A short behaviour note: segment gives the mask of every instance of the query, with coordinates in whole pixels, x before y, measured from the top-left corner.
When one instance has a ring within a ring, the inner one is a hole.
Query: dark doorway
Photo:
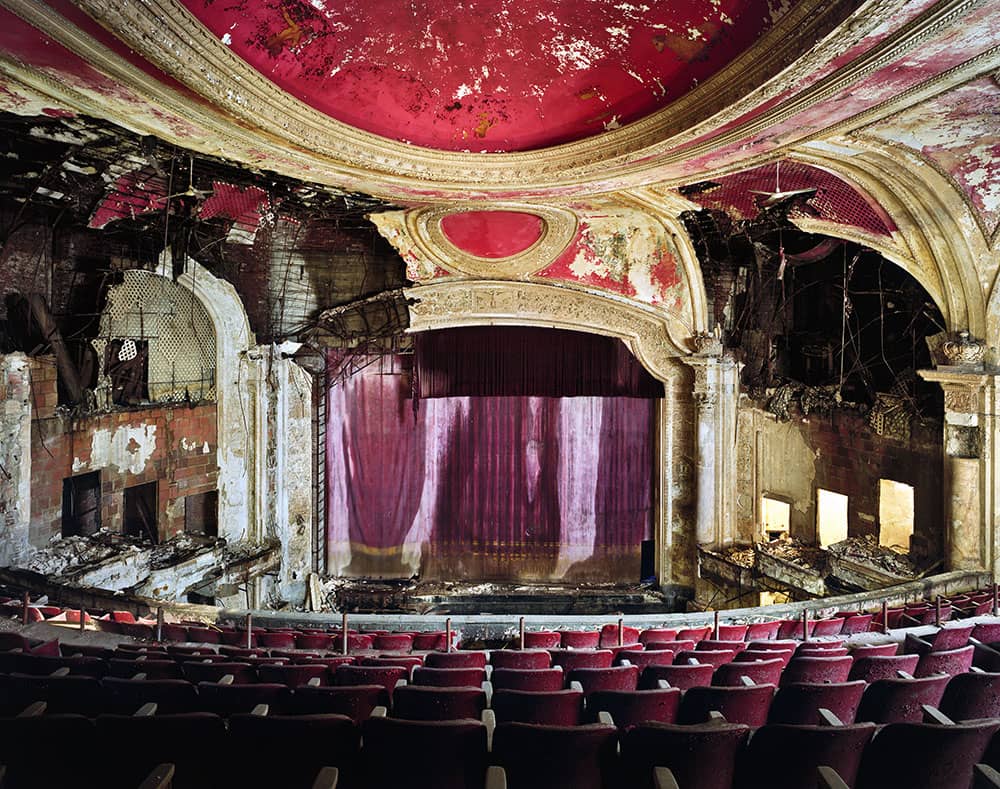
[[[101,495],[100,471],[66,478],[63,482],[62,509],[62,536],[91,536],[99,530],[101,525],[100,509]]]
[[[198,534],[210,537],[218,537],[218,491],[213,490],[204,493],[185,496],[185,533]]]
[[[125,535],[149,540],[154,543],[158,543],[157,515],[158,483],[152,482],[124,489],[124,516],[123,531]]]

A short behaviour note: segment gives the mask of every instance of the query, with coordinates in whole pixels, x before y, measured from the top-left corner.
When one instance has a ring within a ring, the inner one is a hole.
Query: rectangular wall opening
[[[218,491],[213,490],[204,493],[190,495],[184,498],[185,514],[185,532],[214,538],[218,536]]]
[[[790,525],[790,503],[786,501],[764,494],[761,498],[761,524],[765,539],[769,541],[779,538],[783,534],[788,534]]]
[[[879,545],[900,548],[908,552],[910,548],[910,542],[914,529],[914,488],[908,484],[886,479],[879,479]]]
[[[75,536],[91,536],[101,528],[101,488],[100,471],[89,473],[63,479],[61,535],[64,537]]]
[[[817,489],[817,534],[819,546],[825,548],[832,544],[845,540],[848,535],[848,496],[823,489]]]
[[[158,543],[157,513],[158,491],[158,483],[152,482],[124,489],[124,510],[123,531],[125,535],[149,540],[154,543]]]

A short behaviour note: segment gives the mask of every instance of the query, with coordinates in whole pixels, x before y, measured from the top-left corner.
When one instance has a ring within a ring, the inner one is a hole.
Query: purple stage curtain
[[[564,330],[523,327],[471,327],[419,333],[413,338],[419,396],[423,398],[462,396],[614,397],[618,396],[655,398],[663,395],[662,385],[641,366],[623,343],[615,338]]]
[[[445,397],[413,401],[408,374],[386,374],[386,364],[359,362],[357,374],[331,386],[328,393],[327,468],[328,571],[338,575],[404,577],[417,573],[431,579],[496,580],[634,581],[639,577],[640,542],[652,532],[656,400],[619,397]],[[402,360],[396,357],[388,367],[399,373]]]

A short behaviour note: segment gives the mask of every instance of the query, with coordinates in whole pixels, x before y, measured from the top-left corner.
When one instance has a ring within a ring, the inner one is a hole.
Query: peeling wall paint
[[[866,129],[867,133],[888,141],[905,145],[920,152],[953,178],[979,214],[989,234],[995,233],[1000,223],[1000,85],[992,78],[984,77],[952,90]]]
[[[30,367],[28,359],[24,354],[18,354],[0,355],[0,566],[7,566],[25,557],[30,550],[28,537],[31,503],[31,429],[32,407],[30,388]]]
[[[147,461],[151,458],[156,448],[156,425],[141,424],[121,426],[115,429],[97,429],[91,435],[91,453],[88,461],[83,461],[79,458],[73,458],[72,469],[74,474],[93,468],[97,469],[110,467],[119,473],[142,474],[145,470]]]

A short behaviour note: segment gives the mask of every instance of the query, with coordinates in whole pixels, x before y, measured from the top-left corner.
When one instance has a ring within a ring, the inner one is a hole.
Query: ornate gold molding
[[[488,279],[515,279],[535,273],[552,263],[571,243],[577,232],[577,217],[573,211],[547,206],[516,203],[479,203],[471,205],[451,206],[438,206],[406,212],[405,218],[407,229],[419,252],[449,272]],[[450,214],[480,211],[504,211],[525,213],[539,217],[543,224],[542,234],[536,242],[521,252],[504,258],[490,258],[475,256],[455,246],[441,229],[441,220]]]
[[[661,381],[668,382],[680,375],[678,358],[689,354],[675,324],[664,315],[613,299],[561,286],[509,281],[444,282],[407,289],[406,296],[410,304],[410,332],[475,325],[522,325],[583,331],[621,338],[647,370]]]

